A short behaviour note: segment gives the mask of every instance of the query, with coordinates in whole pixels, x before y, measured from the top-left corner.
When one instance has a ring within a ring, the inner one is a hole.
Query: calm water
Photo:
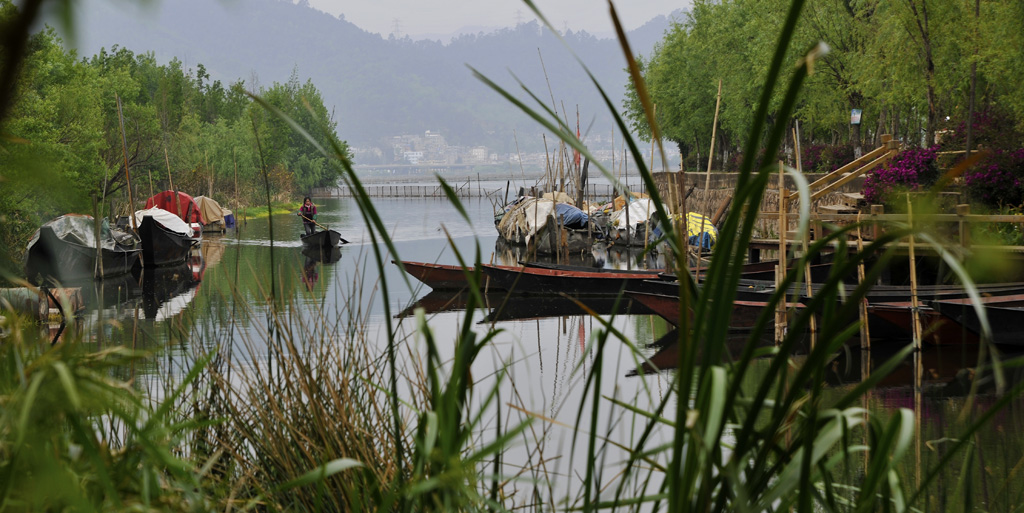
[[[154,346],[176,338],[176,329],[190,333],[185,344],[223,344],[238,339],[256,340],[257,349],[237,358],[256,358],[271,297],[308,322],[320,315],[363,319],[371,339],[384,348],[387,320],[393,320],[402,339],[414,340],[412,319],[395,317],[419,299],[428,312],[429,325],[438,341],[453,340],[465,311],[438,311],[427,290],[389,263],[396,255],[384,254],[384,274],[378,273],[370,235],[353,199],[321,199],[319,222],[339,231],[350,242],[324,262],[303,254],[300,242],[301,222],[295,215],[273,216],[273,240],[268,219],[240,220],[238,230],[207,237],[191,266],[103,284],[103,309],[89,308],[84,324],[71,329],[88,331],[90,338],[118,337],[107,322],[103,330],[88,329],[101,317],[131,326],[135,345]],[[501,332],[479,360],[473,374],[481,381],[493,379],[494,371],[507,363],[523,408],[573,427],[583,399],[583,373],[595,363],[593,354],[584,349],[601,324],[587,316],[538,317],[534,308],[527,318],[494,321]],[[453,246],[469,261],[479,249],[481,260],[512,265],[519,256],[496,251],[492,204],[486,199],[465,200],[469,223],[447,201],[431,199],[382,199],[374,202],[402,260],[456,263]],[[870,395],[864,406],[886,415],[903,406],[914,410],[921,420],[921,440],[938,440],[951,435],[950,427],[972,417],[997,398],[986,394],[969,410],[964,403],[965,384],[977,359],[976,347],[929,348],[903,366]],[[1002,478],[1024,460],[1024,407],[1018,400],[996,418],[992,426],[979,435],[974,449],[992,478]],[[607,345],[601,394],[625,399],[644,409],[668,387],[668,375],[633,376],[637,363],[625,344],[613,340]],[[838,394],[852,386],[873,366],[885,360],[892,349],[877,345],[869,356],[856,351],[839,355],[830,370],[829,385]],[[669,326],[658,317],[642,315],[616,315],[613,324],[643,348],[669,332]],[[603,254],[597,256],[619,265],[657,265],[629,254],[612,257]],[[919,446],[923,466],[939,458],[942,443]],[[572,434],[569,428],[557,427],[547,434],[556,446],[567,446]],[[628,444],[630,425],[613,431],[613,440]],[[672,358],[670,350],[649,349],[652,358]],[[87,291],[94,305],[99,304],[100,291]],[[561,461],[560,473],[581,462]],[[474,320],[483,321],[489,313],[485,308]],[[177,345],[172,352],[194,349]],[[1016,371],[1009,372],[1011,380],[1020,377]]]

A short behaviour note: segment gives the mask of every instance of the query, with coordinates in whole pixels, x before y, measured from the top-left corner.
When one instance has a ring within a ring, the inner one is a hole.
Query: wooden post
[[[969,204],[961,204],[956,206],[956,214],[962,218],[958,223],[959,239],[961,248],[965,250],[969,248],[971,243],[970,236],[970,227],[969,222],[964,219],[965,216],[969,215],[971,209]]]
[[[873,219],[872,230],[872,235],[874,240],[876,240],[881,236],[882,232],[879,222],[877,219]],[[877,216],[884,214],[884,205],[871,205],[870,209],[870,213],[872,217]]]
[[[129,164],[127,153],[127,145],[122,113],[121,102],[119,96],[115,95],[117,106],[122,143],[126,178],[126,183],[128,191],[130,207],[129,208],[129,216],[132,229],[137,232],[138,228],[134,213],[135,207],[130,179]],[[99,246],[99,240],[97,237],[97,243]],[[113,214],[113,208],[111,213]]]

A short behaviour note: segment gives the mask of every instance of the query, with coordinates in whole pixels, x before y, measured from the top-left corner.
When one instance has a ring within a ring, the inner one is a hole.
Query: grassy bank
[[[266,205],[256,206],[239,207],[238,211],[234,212],[236,220],[265,218],[270,215],[289,214],[293,214],[298,211],[301,206],[301,201],[292,202],[272,203],[269,212]]]

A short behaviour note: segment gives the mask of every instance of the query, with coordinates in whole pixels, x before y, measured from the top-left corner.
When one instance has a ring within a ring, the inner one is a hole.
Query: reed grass
[[[28,511],[50,510],[469,511],[553,510],[700,511],[918,511],[930,508],[940,480],[967,509],[975,508],[974,434],[1020,394],[1024,385],[1005,386],[1004,372],[1021,364],[985,358],[978,368],[992,376],[1002,394],[973,419],[964,418],[960,437],[942,441],[941,457],[908,481],[908,460],[922,442],[913,413],[905,408],[880,416],[865,408],[874,385],[914,352],[904,347],[857,386],[828,395],[823,382],[828,363],[857,330],[855,312],[881,267],[869,272],[863,286],[845,287],[840,280],[872,254],[890,259],[895,241],[912,235],[934,248],[977,298],[977,291],[956,257],[918,225],[896,226],[855,255],[838,251],[831,278],[799,314],[777,347],[761,348],[752,334],[737,357],[724,350],[741,265],[772,170],[743,162],[733,207],[726,219],[706,278],[700,285],[686,272],[686,242],[675,229],[664,238],[680,275],[679,360],[662,391],[644,382],[637,397],[604,394],[600,385],[623,375],[607,355],[616,344],[627,348],[635,366],[645,362],[645,351],[611,319],[593,315],[601,327],[587,342],[592,364],[575,368],[584,395],[570,427],[531,409],[511,373],[512,361],[499,359],[491,376],[473,376],[483,351],[503,333],[493,325],[476,325],[474,312],[482,306],[479,246],[471,257],[454,252],[470,279],[470,299],[454,340],[436,340],[429,319],[419,310],[412,324],[392,318],[390,291],[410,283],[388,283],[384,267],[398,252],[342,147],[320,147],[308,131],[257,98],[267,110],[285,120],[335,162],[346,185],[353,191],[372,243],[366,258],[367,275],[353,278],[347,302],[330,311],[311,302],[288,304],[263,291],[271,306],[252,305],[239,296],[232,326],[195,327],[186,333],[195,355],[181,375],[169,376],[166,390],[145,396],[113,376],[144,355],[118,347],[92,353],[73,343],[45,349],[19,320],[0,346],[0,507]],[[775,154],[785,134],[785,123],[767,124],[771,98],[781,98],[773,117],[789,119],[803,81],[822,48],[812,48],[791,74],[784,60],[803,2],[792,1],[753,121],[745,155]],[[613,171],[602,167],[563,120],[530,92],[534,107],[479,74],[480,79],[585,157],[620,188]],[[655,203],[663,226],[672,225],[637,142],[627,137],[628,151]],[[845,227],[810,245],[796,269],[831,244],[842,245],[854,227]],[[383,339],[368,331],[369,315],[361,306],[379,297],[384,305]],[[1005,481],[986,485],[1009,510],[1019,462]],[[820,316],[820,330],[812,348],[803,336],[813,314]],[[635,64],[631,73],[643,105],[651,107]],[[451,203],[471,222],[451,187],[440,181]],[[262,284],[274,291],[277,269],[270,268]],[[800,271],[787,276],[780,291],[801,280]],[[798,221],[807,228],[809,205],[802,203]],[[549,443],[562,428],[570,431],[564,443]],[[613,114],[617,110],[597,81],[593,81]],[[758,322],[762,329],[772,321],[770,307]],[[617,24],[627,61],[633,57]],[[799,173],[791,173],[800,188],[807,188]],[[616,114],[619,131],[629,132]],[[547,24],[529,0],[525,3]],[[785,301],[782,291],[771,302]]]

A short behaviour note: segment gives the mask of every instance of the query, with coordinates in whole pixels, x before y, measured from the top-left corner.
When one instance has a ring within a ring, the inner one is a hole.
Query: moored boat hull
[[[139,227],[139,235],[142,242],[142,259],[144,267],[154,267],[183,264],[187,261],[190,251],[195,243],[194,239],[186,235],[175,232],[164,227],[151,216],[144,216]]]
[[[60,239],[50,226],[42,226],[38,238],[29,248],[26,254],[25,267],[26,277],[31,281],[37,283],[49,281],[70,282],[123,275],[129,272],[138,260],[142,250],[136,248],[112,249],[102,248],[99,253],[100,262],[97,262],[97,248]]]

